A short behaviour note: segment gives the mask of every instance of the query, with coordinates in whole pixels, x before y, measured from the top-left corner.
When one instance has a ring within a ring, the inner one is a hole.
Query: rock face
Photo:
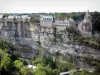
[[[21,53],[21,57],[26,58],[31,58],[37,55],[38,54],[38,50],[30,50],[32,51],[23,52]]]
[[[67,36],[67,34],[63,34],[63,36],[62,36],[64,40],[64,42],[59,42],[59,40],[55,46],[54,44],[53,46],[52,41],[48,40],[44,40],[44,42],[42,42],[43,46],[44,49],[51,54],[54,55],[58,52],[61,54],[59,55],[61,55],[67,58],[67,57],[72,59],[74,64],[80,68],[82,68],[93,69],[94,71],[94,66],[92,66],[92,68],[91,67],[90,65],[85,62],[84,63],[85,59],[84,58],[88,59],[88,58],[92,59],[90,58],[96,59],[100,59],[100,51],[98,50],[93,49],[84,45],[80,45],[76,43],[77,44],[73,43],[75,44],[71,43],[71,41]]]
[[[6,19],[4,19],[2,18],[2,20],[0,21],[0,37],[2,37],[11,41],[14,42],[16,41],[16,42],[19,42],[19,40],[21,40],[23,38],[24,39],[24,38],[28,38],[31,37],[31,33],[29,29],[30,27],[29,21],[23,21],[21,18],[15,18],[15,17],[14,18],[6,18]],[[25,44],[22,42],[22,43]],[[20,38],[21,38],[21,39]],[[25,43],[26,44],[26,43]]]
[[[92,24],[91,20],[92,18],[90,14],[89,15],[89,11],[88,10],[84,17],[84,19],[80,24],[79,22],[78,29],[82,35],[88,37],[88,36],[91,37],[92,35]]]

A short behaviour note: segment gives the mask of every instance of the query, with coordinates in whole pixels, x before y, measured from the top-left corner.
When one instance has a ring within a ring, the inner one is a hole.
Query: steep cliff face
[[[95,66],[90,64],[91,62],[95,62],[95,61],[96,59],[97,61],[98,59],[97,64],[100,58],[100,51],[98,50],[93,49],[85,45],[79,44],[81,45],[77,44],[73,44],[73,42],[70,42],[72,41],[68,38],[67,34],[63,34],[62,38],[63,38],[64,41],[60,42],[59,40],[56,45],[54,45],[51,43],[53,42],[48,39],[47,41],[45,38],[44,42],[42,42],[44,49],[50,53],[50,54],[54,55],[58,52],[59,52],[61,56],[65,56],[63,57],[69,59],[70,57],[72,61],[77,67],[82,68],[86,68],[90,70],[94,70],[95,68]]]
[[[7,39],[11,41],[16,41],[17,43],[18,39],[21,40],[20,38],[30,38],[31,37],[31,33],[29,29],[30,28],[30,23],[29,22],[24,22],[25,21],[17,20],[17,19],[15,19],[14,20],[12,19],[13,20],[5,19],[5,20],[3,20],[0,22],[0,37],[5,37]],[[18,38],[18,39],[17,38]]]

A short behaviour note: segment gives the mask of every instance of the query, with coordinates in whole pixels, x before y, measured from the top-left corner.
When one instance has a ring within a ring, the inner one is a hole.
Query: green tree
[[[51,68],[47,68],[47,69],[48,74],[46,75],[52,75],[52,69]]]
[[[22,64],[24,63],[19,60],[15,60],[14,62],[14,66],[15,66],[19,69],[21,69],[24,65]]]
[[[39,23],[40,16],[35,14],[33,14],[32,16],[31,14],[31,19],[29,20],[33,23]]]
[[[100,64],[97,64],[96,68],[95,73],[100,74]]]
[[[84,69],[85,70],[83,70],[78,74],[81,75],[92,75],[92,74],[88,72],[88,71]]]
[[[6,56],[4,56],[1,61],[1,68],[3,68],[7,71],[9,71],[11,69],[12,65],[12,59],[11,61],[10,57]]]
[[[2,60],[3,56],[9,56],[9,53],[8,55],[7,50],[4,50],[0,49],[0,57]]]
[[[3,14],[2,18],[8,17],[9,15],[10,14],[7,13]]]
[[[57,29],[54,25],[53,30],[54,42],[56,45],[57,39]]]
[[[13,46],[12,43],[5,40],[1,38],[0,39],[0,48],[4,50],[5,49],[9,52],[14,53],[12,52],[16,49],[14,44]]]
[[[31,70],[26,67],[22,67],[20,70],[21,75],[34,75],[34,74]]]
[[[35,68],[36,72],[35,75],[47,75],[47,71],[46,67],[45,67],[40,64],[38,64],[36,70]]]
[[[36,75],[48,75],[43,71],[39,71],[34,74]]]
[[[67,14],[65,13],[55,13],[56,18],[60,20],[64,20],[67,16]]]
[[[97,30],[100,31],[100,13],[95,11],[92,15],[92,18],[93,30]]]
[[[51,75],[59,75],[60,74],[59,70],[55,69],[54,68],[52,72],[53,74]]]

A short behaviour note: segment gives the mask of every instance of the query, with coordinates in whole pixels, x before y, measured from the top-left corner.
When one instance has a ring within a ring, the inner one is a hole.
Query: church
[[[92,18],[89,12],[89,10],[88,10],[85,15],[84,18],[84,20],[78,24],[78,29],[81,34],[85,37],[91,37],[92,35]]]

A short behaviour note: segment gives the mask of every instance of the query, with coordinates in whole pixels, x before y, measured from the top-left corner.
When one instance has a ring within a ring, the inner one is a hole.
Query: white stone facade
[[[40,19],[40,23],[41,27],[46,27],[51,28],[53,25],[53,17],[51,16],[42,16]]]

